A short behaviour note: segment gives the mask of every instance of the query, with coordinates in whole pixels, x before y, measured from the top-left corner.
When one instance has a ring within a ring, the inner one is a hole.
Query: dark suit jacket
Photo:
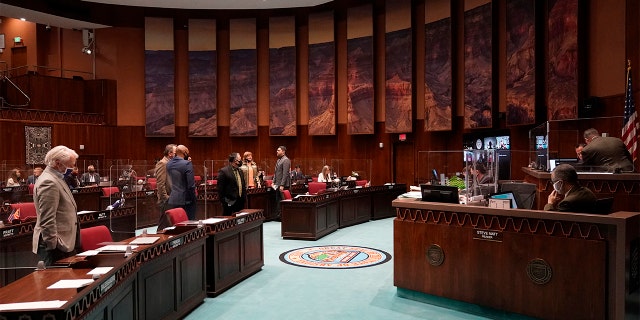
[[[191,162],[177,156],[168,161],[166,168],[167,176],[171,183],[171,192],[167,204],[174,206],[183,206],[192,203],[196,201],[195,188],[195,181],[193,167]]]
[[[287,156],[283,155],[280,159],[278,159],[276,163],[273,184],[279,187],[283,185],[286,190],[290,187],[291,183],[291,177],[289,173],[291,167],[291,163]]]
[[[585,187],[579,186],[575,186],[570,192],[566,194],[563,200],[559,202],[555,208],[550,204],[545,204],[544,210],[549,211],[573,212],[586,213],[593,213],[596,208],[595,206],[596,202],[596,198],[592,191]]]
[[[583,165],[588,166],[602,166],[606,168],[608,172],[614,172],[618,169],[625,171],[633,171],[634,169],[633,163],[631,162],[629,153],[621,139],[613,137],[598,137],[585,146],[582,151]]]
[[[230,203],[234,205],[239,201],[244,207],[244,199],[246,196],[246,182],[244,178],[242,170],[238,170],[238,173],[240,176],[242,184],[242,188],[241,197],[239,194],[238,186],[236,178],[233,172],[234,168],[230,165],[227,165],[219,170],[217,180],[217,187],[219,198],[224,207],[228,207]]]
[[[88,172],[86,172],[82,174],[80,181],[82,186],[98,185],[100,182],[100,175],[96,172],[92,173]],[[93,174],[94,179],[94,182],[90,182],[91,177]]]

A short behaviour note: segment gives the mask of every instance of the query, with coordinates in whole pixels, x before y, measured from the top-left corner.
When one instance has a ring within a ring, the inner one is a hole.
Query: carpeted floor
[[[189,314],[185,319],[333,319],[390,319],[394,320],[411,319],[488,319],[475,315],[399,297],[393,284],[393,218],[369,222],[339,230],[317,241],[284,240],[280,237],[280,222],[265,222],[264,227],[264,256],[265,264],[262,270],[215,298],[208,298],[196,309]],[[279,260],[280,254],[298,248],[325,245],[349,245],[373,248],[387,252],[392,255],[391,261],[369,267],[349,269],[323,269],[300,267],[286,264]]]

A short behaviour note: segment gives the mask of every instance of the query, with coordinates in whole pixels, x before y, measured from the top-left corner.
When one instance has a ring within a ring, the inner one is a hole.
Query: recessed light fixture
[[[20,18],[21,21],[26,21],[26,18]]]

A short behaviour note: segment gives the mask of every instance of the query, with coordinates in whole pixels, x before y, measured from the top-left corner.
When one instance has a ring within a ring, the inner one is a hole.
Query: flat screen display
[[[458,188],[454,186],[431,185],[429,184],[421,184],[420,187],[421,187],[422,201],[436,202],[447,203],[459,203]]]
[[[489,195],[490,200],[491,199],[509,199],[511,204],[511,208],[513,209],[517,209],[518,207],[515,197],[514,193],[512,192],[503,192],[501,193],[497,193]]]

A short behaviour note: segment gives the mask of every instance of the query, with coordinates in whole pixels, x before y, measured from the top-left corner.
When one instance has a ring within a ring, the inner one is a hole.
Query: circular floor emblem
[[[335,246],[318,246],[295,249],[281,254],[279,259],[285,263],[297,266],[315,268],[341,269],[369,267],[387,262],[391,259],[391,255],[383,251],[364,247],[337,245]]]

